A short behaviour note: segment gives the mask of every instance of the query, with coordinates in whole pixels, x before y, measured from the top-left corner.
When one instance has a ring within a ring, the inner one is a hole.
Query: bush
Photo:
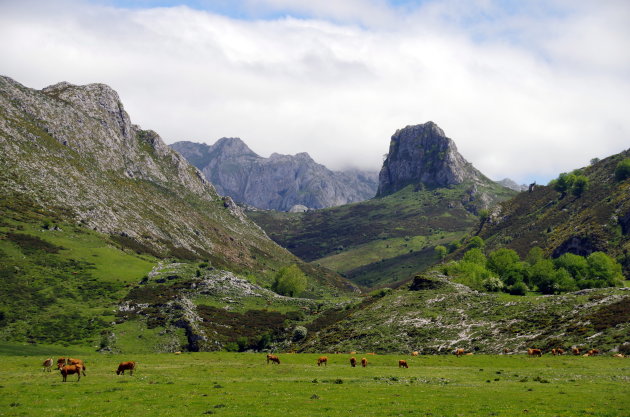
[[[615,171],[615,179],[619,181],[622,181],[626,179],[630,178],[630,158],[626,158],[617,164]]]
[[[276,275],[274,283],[272,285],[272,290],[279,294],[293,297],[299,295],[306,288],[307,282],[307,278],[297,265],[294,264],[290,266],[281,268]]]
[[[509,293],[513,295],[518,295],[522,296],[526,295],[526,294],[529,289],[525,283],[521,281],[520,281],[518,282],[517,282],[513,285],[509,287]]]
[[[584,191],[588,188],[589,182],[588,178],[586,176],[581,175],[577,176],[576,176],[571,188],[571,193],[577,197],[581,196]]]
[[[490,270],[501,276],[505,275],[509,271],[515,268],[518,268],[517,264],[519,263],[520,259],[519,255],[513,250],[509,249],[502,248],[492,252],[489,256],[487,265]]]
[[[482,285],[487,291],[492,292],[496,292],[501,291],[504,287],[504,283],[499,278],[492,276],[490,276],[484,280]]]
[[[435,253],[439,256],[440,260],[443,261],[448,251],[446,247],[442,245],[436,245],[434,249]]]
[[[305,326],[297,326],[294,328],[293,335],[293,339],[294,341],[298,341],[303,339],[306,338],[308,332]]]
[[[468,243],[468,247],[471,248],[482,248],[485,246],[485,242],[484,241],[481,237],[477,236],[473,236]]]
[[[463,261],[477,264],[483,266],[485,269],[487,262],[487,258],[479,248],[473,248],[468,251],[464,254]]]

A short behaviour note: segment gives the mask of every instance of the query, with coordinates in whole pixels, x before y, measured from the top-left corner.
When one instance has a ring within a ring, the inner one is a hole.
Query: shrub
[[[499,278],[492,276],[489,277],[483,280],[483,284],[482,284],[485,289],[490,292],[496,292],[501,291],[504,287],[504,286],[503,282]]]
[[[529,289],[525,283],[521,281],[520,281],[518,282],[517,282],[513,285],[509,287],[509,293],[513,295],[520,295],[522,296],[526,295],[526,294]]]
[[[513,269],[518,267],[517,264],[520,260],[520,258],[514,250],[502,248],[492,252],[489,256],[487,265],[490,270],[501,276],[505,275],[509,271]]]
[[[487,262],[487,258],[479,248],[473,248],[468,251],[464,254],[463,261],[477,264],[483,266],[485,269]]]
[[[448,251],[446,247],[442,245],[436,245],[434,249],[435,253],[439,256],[440,260],[443,261]]]
[[[306,338],[308,332],[305,326],[297,326],[294,328],[293,335],[293,339],[294,341],[298,341],[303,339]]]
[[[617,285],[618,281],[622,280],[623,278],[621,267],[614,259],[602,252],[594,252],[588,256],[587,260],[589,268],[589,276],[591,279],[604,281],[606,285],[603,286],[612,286]]]
[[[272,285],[272,290],[279,294],[293,297],[299,295],[306,288],[307,282],[307,278],[297,265],[294,264],[287,267],[281,268],[276,275],[274,283]]]
[[[572,277],[576,279],[580,279],[585,278],[588,274],[588,270],[589,266],[587,261],[584,257],[570,253],[565,253],[553,261],[557,269],[564,268]]]
[[[618,163],[615,170],[615,179],[619,181],[622,181],[628,178],[630,178],[630,158],[625,158],[625,159]]]
[[[473,236],[475,237],[471,238],[468,244],[468,247],[471,248],[482,248],[485,246],[485,242],[484,241],[481,237],[477,236]]]
[[[584,191],[588,188],[589,182],[588,178],[586,176],[581,175],[577,176],[576,176],[571,188],[571,193],[577,197],[581,196]]]

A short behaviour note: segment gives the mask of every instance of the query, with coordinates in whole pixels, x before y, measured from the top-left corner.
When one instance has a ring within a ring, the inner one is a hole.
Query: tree
[[[617,164],[615,171],[615,177],[617,181],[622,181],[628,178],[630,178],[630,158],[626,158]]]
[[[578,279],[582,279],[588,276],[589,270],[589,266],[587,261],[584,257],[570,253],[565,253],[553,261],[557,269],[564,268],[573,278]]]
[[[583,175],[577,175],[579,176],[575,176],[575,178],[571,187],[571,193],[577,197],[581,196],[583,192],[587,189],[588,189],[589,181],[588,177],[587,177]]]
[[[279,294],[293,297],[298,295],[306,288],[307,282],[307,278],[297,265],[294,264],[289,266],[281,268],[275,276],[275,280],[272,286],[272,290]]]
[[[590,165],[594,165],[600,161],[600,158],[595,157],[590,160]]]
[[[520,261],[520,257],[515,251],[511,249],[501,248],[491,253],[488,257],[488,268],[497,274],[502,277],[510,270],[514,268],[516,264]]]
[[[531,248],[527,255],[525,260],[529,265],[533,265],[540,260],[544,259],[544,252],[540,247],[536,246]]]
[[[554,189],[564,195],[569,191],[572,185],[575,180],[575,175],[571,173],[561,173],[555,182]]]
[[[469,240],[468,245],[469,248],[483,248],[485,245],[485,243],[483,239],[479,236],[474,236]]]
[[[448,251],[446,247],[442,245],[436,245],[434,249],[435,253],[439,256],[440,260],[443,262]]]
[[[587,257],[589,269],[589,278],[595,280],[600,280],[605,282],[606,286],[613,286],[623,279],[621,265],[617,263],[614,259],[602,252],[594,252]]]
[[[555,269],[553,261],[548,259],[544,259],[539,261],[531,267],[529,271],[530,277],[530,282],[534,284],[540,288],[541,284],[544,287],[548,285],[549,281],[552,281],[555,273]]]
[[[487,258],[479,248],[474,248],[469,250],[464,254],[463,261],[480,265],[486,268]]]

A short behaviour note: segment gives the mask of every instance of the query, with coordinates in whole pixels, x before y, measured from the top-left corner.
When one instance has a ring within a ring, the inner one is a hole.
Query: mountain
[[[542,248],[546,254],[556,257],[568,252],[584,256],[596,251],[602,251],[617,258],[622,264],[626,275],[630,274],[630,183],[628,179],[620,180],[615,177],[616,167],[621,161],[630,157],[630,149],[568,174],[583,177],[586,184],[583,191],[579,192],[568,190],[562,192],[552,185],[548,186],[534,186],[530,192],[522,192],[512,199],[495,206],[479,231],[479,235],[485,240],[488,248],[508,247],[515,250],[523,257],[534,245]]]
[[[165,351],[185,349],[216,350],[244,335],[232,329],[227,337],[212,328],[212,317],[220,315],[202,304],[238,287],[254,301],[248,303],[252,316],[291,321],[284,315],[257,313],[273,307],[274,303],[291,303],[296,311],[300,300],[268,294],[277,273],[288,267],[306,274],[302,295],[313,299],[352,292],[356,287],[332,272],[304,263],[269,239],[229,197],[221,197],[199,171],[176,152],[165,145],[157,133],[133,125],[116,92],[102,83],[79,86],[63,82],[40,90],[30,89],[7,77],[0,77],[0,304],[0,341],[86,344],[112,350],[143,349]],[[252,340],[267,332],[264,321],[244,329]],[[240,317],[241,313],[232,312],[228,318]],[[257,303],[264,295],[269,301]]]
[[[511,189],[519,192],[528,190],[528,186],[524,184],[517,184],[516,182],[509,178],[505,178],[503,179],[495,182],[499,183],[498,184]]]
[[[259,208],[283,211],[289,211],[295,206],[304,206],[310,209],[316,209],[366,200],[374,196],[377,184],[376,173],[359,171],[334,172],[317,163],[306,153],[299,153],[293,156],[274,153],[268,158],[261,157],[255,153],[239,138],[222,138],[213,145],[209,145],[184,141],[170,145],[203,172],[205,176],[217,189],[220,194],[228,195],[238,202]]]
[[[382,196],[390,194],[412,184],[417,185],[421,184],[429,188],[437,188],[460,184],[466,181],[473,182],[487,181],[486,178],[460,155],[452,139],[446,137],[443,131],[434,123],[430,121],[423,124],[410,126],[397,130],[391,138],[389,152],[380,172],[377,196]]]
[[[251,217],[278,243],[306,261],[335,270],[358,284],[370,287],[385,285],[406,280],[438,260],[433,248],[460,239],[478,224],[478,212],[512,196],[516,193],[493,182],[478,171],[458,153],[452,140],[445,137],[441,129],[431,122],[398,130],[392,137],[389,153],[381,171],[378,197],[368,201],[303,213],[247,212]]]

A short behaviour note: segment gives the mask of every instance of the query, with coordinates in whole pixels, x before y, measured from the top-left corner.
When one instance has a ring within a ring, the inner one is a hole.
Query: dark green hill
[[[523,257],[534,246],[540,247],[549,255],[555,257],[567,252],[585,256],[596,251],[601,251],[617,258],[624,268],[627,277],[630,273],[630,179],[621,180],[615,179],[615,169],[620,162],[630,156],[630,151],[625,151],[578,170],[573,173],[586,177],[588,185],[584,191],[578,195],[570,190],[559,192],[552,186],[536,186],[533,191],[520,193],[513,199],[505,201],[494,208],[487,221],[483,224],[479,235],[486,240],[487,248],[507,247],[515,250]]]

